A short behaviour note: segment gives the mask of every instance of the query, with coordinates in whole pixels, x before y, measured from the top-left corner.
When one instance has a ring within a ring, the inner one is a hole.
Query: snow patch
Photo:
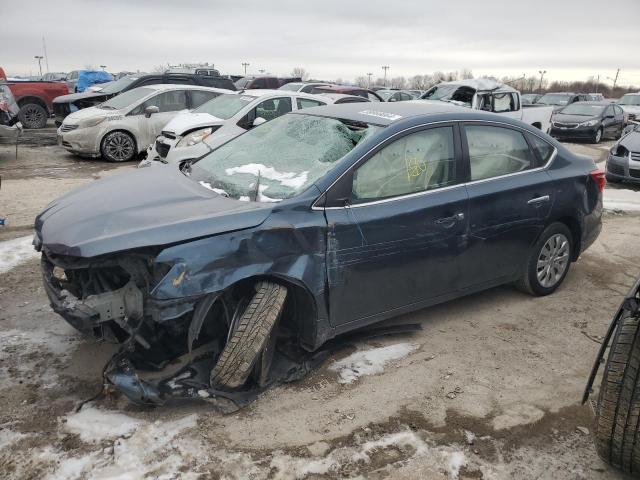
[[[627,189],[605,188],[604,193],[603,205],[606,210],[633,211],[633,212],[640,211],[640,191],[638,191]]]
[[[22,263],[28,261],[29,259],[38,257],[41,254],[35,250],[32,244],[32,236],[28,236],[6,241],[0,243],[0,273],[5,273]]]
[[[56,450],[45,451],[41,454],[48,457],[58,466],[47,480],[75,478],[93,478],[130,480],[146,478],[181,479],[197,478],[196,474],[185,470],[185,466],[190,466],[206,455],[201,442],[188,437],[178,438],[185,430],[196,426],[196,415],[191,415],[175,420],[165,422],[157,421],[153,423],[132,418],[122,414],[86,406],[81,412],[67,416],[66,429],[74,433],[78,433],[83,440],[93,443],[103,440],[116,438],[112,446],[80,457],[68,457]]]
[[[305,171],[300,173],[292,172],[280,172],[272,167],[268,167],[262,164],[252,163],[236,167],[228,168],[225,171],[227,175],[231,175],[239,173],[251,174],[257,177],[259,175],[263,178],[279,182],[284,186],[297,189],[303,186],[307,181],[309,172]]]
[[[19,432],[13,431],[7,428],[2,428],[0,431],[0,450],[1,450],[17,441],[26,436],[26,435]]]
[[[459,476],[460,469],[467,464],[466,458],[463,452],[458,451],[454,451],[449,454],[448,462],[447,467],[447,472],[450,480],[457,480]]]
[[[88,406],[83,409],[79,412],[67,416],[65,427],[68,431],[79,435],[82,441],[89,443],[96,443],[106,439],[111,439],[132,434],[140,425],[140,421],[120,413],[111,412]]]
[[[371,375],[383,372],[385,365],[390,362],[404,357],[418,348],[417,345],[413,345],[408,343],[401,343],[383,347],[358,351],[341,360],[335,362],[328,368],[341,374],[338,382],[342,384],[349,384],[353,382],[363,375]]]

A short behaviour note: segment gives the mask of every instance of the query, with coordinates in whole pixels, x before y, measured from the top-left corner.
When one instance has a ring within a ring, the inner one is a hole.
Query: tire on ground
[[[240,387],[245,383],[268,340],[281,313],[284,305],[287,293],[286,287],[272,282],[262,281],[255,286],[256,292],[240,318],[237,326],[228,341],[210,375],[211,386],[220,386],[231,389]]]
[[[524,273],[520,279],[515,282],[515,286],[520,290],[531,295],[538,296],[543,296],[553,293],[563,282],[570,268],[574,250],[574,244],[573,237],[569,229],[564,223],[558,222],[554,222],[545,229],[531,249],[527,261]],[[563,234],[569,241],[569,261],[563,274],[556,284],[551,287],[547,288],[541,285],[537,279],[537,262],[542,248],[549,238],[558,233]]]
[[[48,117],[48,112],[46,108],[39,104],[34,102],[26,101],[26,103],[21,104],[18,118],[25,128],[32,129],[37,129],[44,128],[46,125]]]
[[[135,156],[137,152],[135,139],[132,135],[125,131],[120,130],[116,130],[106,134],[100,144],[100,152],[103,158],[112,162],[124,162],[132,160]]]
[[[594,430],[596,450],[604,461],[617,468],[636,475],[640,474],[640,389],[639,381],[640,369],[640,319],[627,312],[620,320],[613,338],[602,380],[597,404]]]

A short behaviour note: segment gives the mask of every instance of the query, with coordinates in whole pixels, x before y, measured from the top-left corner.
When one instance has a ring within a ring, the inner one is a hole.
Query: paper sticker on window
[[[385,112],[372,110],[365,110],[358,113],[365,115],[373,116],[390,120],[394,121],[403,117],[400,115]]]

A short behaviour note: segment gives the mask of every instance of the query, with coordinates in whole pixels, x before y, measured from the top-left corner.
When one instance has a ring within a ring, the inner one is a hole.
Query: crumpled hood
[[[632,105],[619,105],[623,110],[624,112],[629,113],[640,114],[640,106]]]
[[[197,128],[217,125],[221,125],[226,121],[206,113],[182,113],[177,115],[167,123],[165,127],[163,127],[162,131],[171,132],[179,136],[184,134],[184,132]]]
[[[107,98],[109,96],[101,92],[85,91],[87,92],[69,94],[56,97],[53,101],[53,103],[72,103],[79,100],[84,100],[93,99],[95,96],[97,101],[101,97]]]
[[[35,228],[45,249],[56,254],[88,257],[137,248],[172,244],[231,231],[254,227],[262,223],[270,214],[273,204],[240,201],[221,196],[195,182],[181,173],[176,164],[161,167],[141,169],[113,175],[75,190],[51,203],[36,217]]]

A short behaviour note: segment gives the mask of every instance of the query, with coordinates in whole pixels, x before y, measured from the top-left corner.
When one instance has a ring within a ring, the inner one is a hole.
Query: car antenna
[[[259,169],[256,182],[256,186],[254,194],[254,198],[253,201],[257,203],[258,199],[260,191],[259,192],[260,184],[261,172]]]

